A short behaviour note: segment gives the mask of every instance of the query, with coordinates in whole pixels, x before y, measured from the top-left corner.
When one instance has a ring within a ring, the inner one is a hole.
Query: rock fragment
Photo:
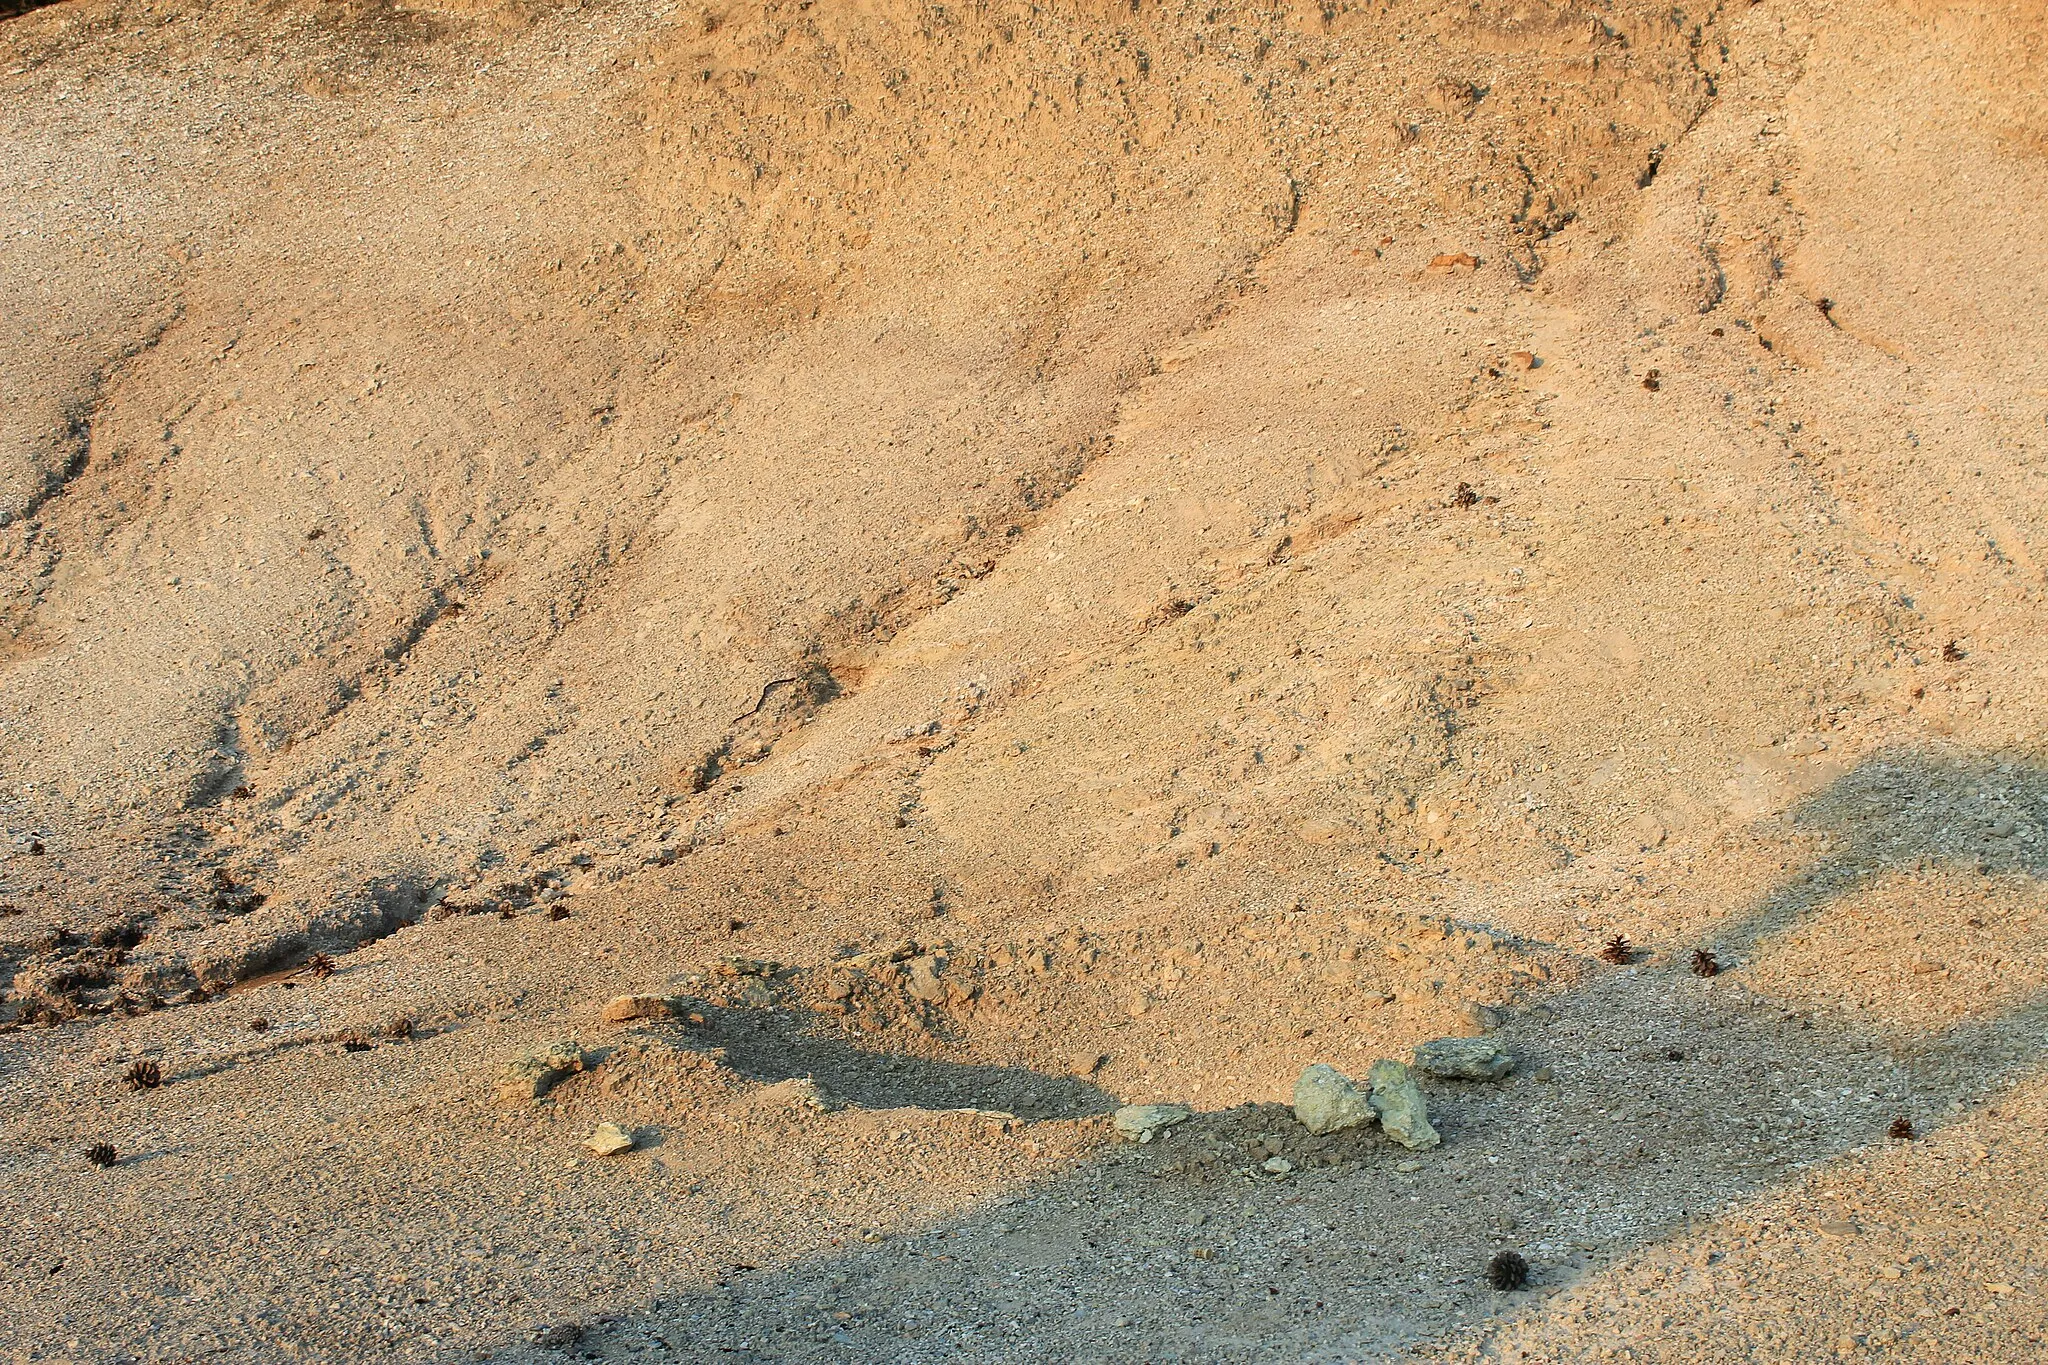
[[[1429,1122],[1425,1101],[1408,1067],[1397,1061],[1383,1059],[1374,1063],[1368,1074],[1371,1106],[1389,1137],[1412,1151],[1438,1147],[1442,1140]]]
[[[1127,1105],[1116,1112],[1112,1120],[1114,1131],[1127,1140],[1140,1143],[1150,1142],[1155,1136],[1192,1117],[1192,1109],[1176,1104]]]
[[[557,1041],[522,1055],[506,1064],[499,1074],[496,1089],[500,1102],[517,1104],[542,1098],[562,1077],[585,1070],[587,1056],[579,1043],[571,1039]]]
[[[905,993],[912,999],[927,1003],[942,1002],[946,997],[946,985],[939,980],[940,965],[932,955],[921,955],[909,959],[905,965]]]
[[[1507,1013],[1498,1007],[1474,1001],[1465,1001],[1460,1008],[1460,1022],[1465,1031],[1456,1036],[1463,1037],[1477,1037],[1489,1031],[1500,1027],[1507,1022]]]
[[[844,969],[863,971],[905,960],[918,954],[919,946],[914,941],[904,940],[887,946],[841,959],[831,965]]]
[[[1488,1081],[1503,1079],[1515,1069],[1516,1059],[1497,1044],[1485,1038],[1443,1038],[1418,1045],[1414,1053],[1415,1069],[1440,1078]]]
[[[599,1157],[607,1157],[631,1150],[635,1144],[635,1140],[629,1131],[615,1123],[600,1123],[582,1145]]]
[[[672,1018],[685,1012],[688,1003],[685,997],[650,994],[632,994],[617,996],[604,1006],[600,1015],[601,1021],[608,1024],[624,1023],[638,1020]]]
[[[1295,1118],[1317,1135],[1370,1124],[1376,1117],[1367,1089],[1327,1063],[1316,1063],[1303,1070],[1292,1093]]]

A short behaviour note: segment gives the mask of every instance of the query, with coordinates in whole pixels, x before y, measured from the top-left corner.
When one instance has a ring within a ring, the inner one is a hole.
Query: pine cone
[[[1526,1286],[1529,1276],[1529,1267],[1524,1257],[1512,1250],[1501,1250],[1489,1260],[1486,1273],[1489,1285],[1496,1291],[1505,1292],[1520,1290]]]

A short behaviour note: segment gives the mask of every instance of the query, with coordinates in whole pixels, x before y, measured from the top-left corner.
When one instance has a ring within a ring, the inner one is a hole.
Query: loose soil
[[[250,0],[0,1],[0,1327],[21,1361],[1546,1361],[2041,1360],[2048,1326],[2048,352],[2036,343],[2048,279],[2048,19],[2038,6],[1902,0],[1056,3],[254,3]],[[1442,1148],[1411,1154],[1375,1130],[1313,1136],[1287,1110],[1296,1075],[1483,1033],[1519,1058],[1503,1082],[1425,1081]],[[536,1102],[500,1102],[500,1068],[562,1038],[589,1058]],[[1116,1107],[1173,1101],[1197,1112],[1152,1143],[1118,1141]],[[680,996],[675,1017],[605,1025],[599,1010],[629,991]],[[1529,1260],[1525,1290],[1488,1286],[1500,1249]],[[602,1159],[580,1145],[603,1122],[637,1145]]]

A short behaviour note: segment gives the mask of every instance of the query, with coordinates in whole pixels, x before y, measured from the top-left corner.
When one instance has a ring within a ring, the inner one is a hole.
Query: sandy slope
[[[2034,1359],[2048,1321],[2040,1053],[2048,1022],[2048,645],[2039,550],[2048,540],[2048,363],[2032,335],[2048,289],[2048,22],[2027,4],[1486,5],[859,4],[310,7],[66,2],[0,22],[0,823],[8,1031],[0,1040],[6,1334],[26,1359],[1315,1359]],[[1414,1160],[1379,1137],[1321,1145],[1275,1108],[1308,1061],[1359,1070],[1432,1037],[1485,1030],[1524,1059],[1501,1086],[1433,1085],[1446,1146]],[[501,1063],[561,1035],[605,1058],[534,1106],[492,1102]],[[630,989],[683,989],[703,1020],[635,1032],[597,1022],[604,1000]],[[1163,1144],[1118,1146],[1103,1115],[1151,1099],[1205,1111]],[[599,1162],[574,1144],[602,1119],[635,1127],[640,1150]],[[1512,1245],[1535,1266],[1528,1293],[1489,1291],[1485,1258]],[[774,1083],[806,1074],[846,1104],[817,1114]],[[856,974],[829,963],[903,940],[915,956]],[[782,965],[772,977],[702,972],[731,954]],[[168,1083],[125,1092],[135,1059],[156,1059]]]

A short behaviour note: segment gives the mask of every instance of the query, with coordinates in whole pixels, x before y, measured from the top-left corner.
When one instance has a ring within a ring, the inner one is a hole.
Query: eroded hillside
[[[70,0],[0,22],[0,797],[10,1275],[41,1286],[6,1310],[43,1359],[522,1354],[863,1359],[1555,1358],[1756,1359],[1871,1352],[2022,1360],[2044,1326],[2039,1169],[2048,659],[2038,547],[2048,530],[2048,365],[2030,339],[2048,276],[2048,23],[2023,4],[1172,4],[278,5]],[[1435,1037],[1485,1034],[1522,1059],[1503,1086],[1433,1085],[1440,1153],[1308,1138],[1280,1108],[1308,1062],[1357,1070]],[[491,1080],[506,1057],[561,1036],[593,1050],[542,1104],[496,1110]],[[1101,1115],[1155,1100],[1200,1112],[1164,1147],[1117,1148]],[[637,1032],[597,1009],[623,991],[683,992],[693,1013]],[[1502,1246],[1528,1254],[1534,1291],[1499,1295],[1479,1272]],[[639,1135],[628,1156],[562,1163],[599,1120]],[[138,1058],[167,1083],[123,1091]]]

